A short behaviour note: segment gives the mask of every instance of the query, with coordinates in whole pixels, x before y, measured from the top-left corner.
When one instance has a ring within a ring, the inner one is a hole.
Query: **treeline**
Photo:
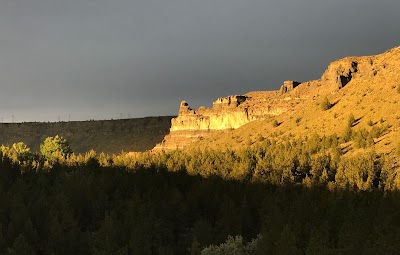
[[[39,154],[34,153],[23,143],[0,147],[0,254],[240,254],[397,254],[400,247],[400,193],[400,178],[397,163],[393,158],[377,154],[371,149],[353,156],[343,155],[346,149],[340,145],[342,139],[334,135],[321,137],[315,134],[302,139],[288,137],[287,142],[279,142],[273,138],[264,139],[254,146],[235,151],[219,151],[207,149],[153,153],[122,153],[118,155],[108,155],[91,151],[85,154],[74,154],[66,140],[59,136],[46,138],[41,145]]]
[[[265,138],[259,135],[256,143],[252,142],[242,149],[238,150],[227,150],[223,151],[204,148],[195,148],[188,150],[163,152],[159,153],[124,153],[112,156],[101,154],[97,157],[101,166],[113,166],[124,167],[131,170],[149,167],[165,168],[171,171],[182,171],[192,174],[199,174],[205,177],[217,175],[229,179],[271,183],[275,185],[298,184],[308,186],[326,186],[331,189],[342,189],[361,190],[378,189],[387,191],[400,189],[400,168],[398,161],[400,154],[400,142],[395,151],[389,155],[376,154],[374,147],[375,143],[384,135],[390,132],[390,126],[382,119],[378,122],[368,121],[368,128],[353,129],[361,121],[350,114],[347,121],[344,133],[340,135],[321,136],[315,133],[303,138],[298,138],[290,134],[285,137],[275,137]],[[357,153],[349,157],[348,152],[354,149],[362,149]],[[95,154],[92,150],[91,155]]]
[[[184,172],[190,175],[200,175],[204,177],[218,176],[224,179],[266,183],[281,186],[291,184],[302,185],[307,187],[322,186],[330,189],[371,190],[391,191],[400,190],[400,168],[394,154],[388,155],[377,154],[372,147],[363,150],[351,156],[343,154],[348,151],[351,144],[343,145],[349,141],[335,135],[323,136],[313,134],[304,138],[287,137],[286,142],[273,138],[264,140],[256,145],[238,150],[228,150],[198,149],[169,151],[165,152],[125,153],[109,155],[102,153],[98,154],[92,150],[84,154],[74,154],[65,139],[59,136],[46,138],[42,145],[40,154],[34,154],[22,143],[13,144],[11,147],[1,146],[0,151],[2,155],[21,167],[21,172],[44,172],[49,171],[55,166],[69,170],[76,169],[98,167],[114,167],[134,171],[151,168],[162,169],[173,172]],[[360,130],[359,132],[352,132],[354,139],[353,146],[358,146],[356,140],[368,141],[359,138],[364,131]],[[374,134],[383,132],[383,130],[371,132]],[[400,148],[397,153],[400,157]]]
[[[62,168],[55,166],[48,172],[27,172],[22,175],[19,166],[4,158],[1,162],[0,181],[0,254],[143,254],[321,254],[397,254],[400,247],[400,216],[400,195],[396,192],[385,193],[378,191],[353,192],[348,190],[331,191],[323,187],[305,187],[298,185],[279,186],[268,184],[228,180],[218,177],[204,178],[198,175],[191,176],[181,172],[173,173],[151,167],[130,173],[124,169],[104,167]]]

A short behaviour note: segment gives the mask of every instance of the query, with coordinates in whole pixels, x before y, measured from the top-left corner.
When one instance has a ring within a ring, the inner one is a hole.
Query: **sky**
[[[202,106],[211,107],[213,101],[220,97],[245,93],[257,90],[277,90],[284,80],[306,81],[319,78],[330,62],[351,55],[368,55],[377,54],[399,45],[400,1],[392,0],[177,0],[0,0],[0,122],[6,122],[108,119],[168,115],[176,115],[181,101],[186,100],[193,109]]]

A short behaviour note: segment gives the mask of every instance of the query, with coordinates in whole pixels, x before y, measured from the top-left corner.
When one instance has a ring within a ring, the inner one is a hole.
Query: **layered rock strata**
[[[360,57],[349,57],[341,59],[331,63],[320,79],[301,83],[290,80],[284,81],[279,91],[267,91],[251,92],[244,95],[229,96],[224,98],[218,98],[213,104],[212,108],[201,107],[195,110],[191,109],[185,100],[180,105],[178,117],[171,120],[171,124],[170,133],[164,138],[163,142],[157,145],[153,150],[159,150],[180,149],[208,135],[212,132],[216,131],[236,129],[252,121],[265,119],[274,115],[287,114],[291,115],[299,109],[308,105],[315,105],[315,101],[318,96],[336,92],[356,80],[355,84],[362,82],[375,80],[376,76],[383,77],[394,77],[399,75],[394,67],[400,65],[400,47],[396,47],[380,55]]]
[[[160,150],[179,149],[185,147],[193,142],[203,138],[212,132],[236,129],[252,121],[266,118],[268,116],[281,114],[295,108],[298,100],[278,97],[279,93],[275,91],[273,92],[252,92],[245,95],[236,95],[223,98],[219,98],[214,102],[212,108],[201,107],[195,110],[190,108],[186,101],[182,101],[180,105],[178,116],[171,120],[170,134],[165,137],[162,143],[157,145],[153,150]]]

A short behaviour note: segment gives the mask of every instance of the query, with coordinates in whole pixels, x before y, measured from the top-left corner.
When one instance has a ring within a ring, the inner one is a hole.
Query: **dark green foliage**
[[[299,249],[298,251],[296,240],[296,236],[292,231],[289,225],[286,225],[282,231],[282,232],[276,242],[276,251],[278,254],[287,255],[295,255],[299,254]]]
[[[346,131],[343,137],[344,141],[349,141],[348,139],[352,138],[354,140],[356,149],[357,148],[366,148],[370,147],[374,145],[374,139],[376,139],[382,136],[387,131],[389,127],[387,125],[383,125],[379,127],[377,126],[373,126],[370,131],[369,133],[365,128],[358,130],[360,131],[352,131],[350,127],[347,127]]]
[[[342,138],[342,142],[349,142],[351,139],[353,135],[353,131],[351,127],[352,126],[347,126],[341,138]]]
[[[354,189],[359,190],[368,190],[374,188],[377,184],[377,178],[382,170],[375,167],[375,155],[372,153],[367,153],[366,155],[362,154],[352,158],[345,158],[341,160],[335,176],[335,180],[338,187]]]
[[[272,125],[273,127],[277,127],[281,124],[276,120],[277,119],[273,120]]]
[[[355,132],[353,133],[353,137],[355,144],[356,148],[366,148],[371,146],[374,144],[373,137],[369,135],[371,134],[365,129],[362,129],[357,132]]]
[[[390,161],[372,152],[342,157],[338,136],[320,136],[315,133],[308,137],[280,142],[267,138],[251,147],[236,151],[220,151],[195,149],[191,151],[175,151],[160,153],[134,153],[109,156],[91,151],[83,155],[72,154],[57,163],[45,165],[45,161],[31,152],[28,157],[17,157],[29,151],[25,146],[2,147],[0,161],[0,254],[197,254],[209,252],[215,254],[257,254],[396,254],[400,247],[400,221],[395,216],[400,209],[400,178]],[[383,132],[373,131],[362,130],[354,132],[354,136],[375,137]]]
[[[384,212],[400,208],[399,199],[394,199],[395,194],[387,196],[377,193],[330,192],[323,189],[312,190],[290,187],[279,189],[266,185],[243,184],[239,182],[225,181],[219,178],[205,179],[179,174],[173,174],[149,169],[131,173],[114,169],[93,170],[89,172],[78,172],[69,177],[63,174],[56,176],[45,174],[31,175],[13,185],[14,195],[27,201],[26,214],[14,222],[16,226],[29,215],[34,219],[31,223],[27,220],[22,234],[17,235],[6,242],[10,252],[21,254],[185,254],[188,249],[195,255],[206,246],[218,245],[218,249],[225,250],[231,247],[244,250],[243,244],[256,237],[259,231],[263,236],[257,246],[261,248],[270,245],[275,254],[327,254],[328,251],[337,252],[342,249],[352,251],[356,248],[363,253],[371,248],[363,245],[359,246],[358,235],[364,238],[361,243],[371,243],[385,250],[398,248],[397,240],[400,226],[397,220]],[[243,240],[226,238],[229,234],[242,236]],[[15,210],[8,210],[11,217],[19,211]],[[37,196],[45,198],[43,202],[37,203]],[[1,208],[9,208],[9,203],[2,203]],[[349,219],[353,223],[348,227],[345,219]],[[204,226],[198,225],[200,221],[209,222]],[[386,236],[385,245],[378,243]],[[35,192],[24,193],[25,188]],[[374,239],[377,234],[385,236]],[[2,194],[2,201],[8,198]],[[14,232],[19,232],[18,227],[14,228]],[[247,219],[252,219],[254,223],[249,223]],[[392,231],[385,231],[389,226]],[[250,232],[244,231],[247,226]],[[271,236],[265,233],[272,231]],[[78,187],[70,189],[78,183]],[[241,203],[245,197],[247,202]],[[379,220],[373,220],[379,215]],[[363,219],[354,221],[350,219]]]
[[[188,250],[188,251],[190,255],[200,255],[202,250],[200,246],[200,244],[195,237],[194,239],[191,244],[191,245]]]
[[[381,125],[380,127],[376,126],[372,127],[371,131],[370,132],[370,136],[373,138],[378,138],[382,136],[382,135],[386,133],[389,127],[388,125]]]
[[[370,118],[367,123],[368,126],[373,126],[374,124],[374,123]]]
[[[265,140],[265,136],[264,138],[261,134],[258,134],[257,137],[257,141],[259,142],[263,142]]]
[[[23,255],[32,255],[37,254],[32,248],[30,244],[25,241],[24,235],[20,234],[15,240],[11,249],[8,249],[8,254]]]
[[[219,245],[212,245],[205,248],[201,251],[201,255],[233,255],[231,254],[240,255],[250,255],[254,254],[257,246],[260,239],[260,237],[257,238],[248,243],[244,243],[243,237],[241,236],[231,237],[233,236],[228,236],[227,240],[223,243]]]
[[[309,240],[306,251],[306,255],[326,255],[330,254],[329,243],[329,235],[328,222],[317,226],[314,226],[311,232]]]
[[[272,139],[261,139],[250,147],[234,151],[222,151],[207,149],[195,149],[187,151],[174,151],[158,153],[133,153],[110,156],[103,154],[97,155],[95,151],[90,151],[84,155],[79,155],[72,154],[66,157],[58,157],[57,162],[47,163],[33,154],[23,161],[16,157],[12,149],[3,146],[1,150],[4,156],[2,161],[9,165],[4,173],[13,174],[17,177],[20,173],[39,172],[47,172],[53,169],[64,169],[70,171],[74,171],[78,169],[92,169],[102,167],[112,167],[121,168],[131,171],[155,167],[173,172],[185,172],[192,175],[200,175],[204,177],[219,176],[228,179],[263,182],[279,185],[295,184],[316,185],[327,185],[329,181],[335,183],[335,175],[340,163],[344,160],[341,156],[343,152],[339,145],[339,138],[335,135],[321,137],[315,133],[303,139],[292,139],[286,142],[277,143]],[[354,141],[354,146],[360,148],[368,148],[374,144],[374,139],[379,137],[388,128],[375,126],[369,132],[365,129],[353,132],[351,128],[347,126],[348,133],[342,136],[342,142],[347,142],[351,137]],[[19,171],[11,170],[19,165]]]
[[[301,121],[301,117],[296,117],[295,121],[297,126],[299,126],[299,125]]]
[[[347,124],[350,128],[351,127],[355,124],[356,119],[355,121],[355,118],[353,114],[350,114],[348,118]]]
[[[327,97],[324,97],[320,104],[321,109],[325,111],[330,109],[330,107],[331,109],[333,105],[332,105]]]

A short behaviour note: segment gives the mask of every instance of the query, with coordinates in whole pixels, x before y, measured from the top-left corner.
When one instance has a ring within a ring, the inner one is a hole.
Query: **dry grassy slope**
[[[93,149],[98,152],[114,153],[118,153],[122,151],[145,151],[154,147],[157,143],[161,142],[164,136],[168,133],[172,117],[167,116],[163,117],[152,117],[132,119],[89,121],[57,122],[58,123],[41,123],[37,122],[27,123],[0,123],[0,144],[11,145],[17,142],[24,142],[34,151],[38,151],[40,143],[48,136],[60,135],[67,138],[73,151],[77,153],[83,153]]]
[[[257,121],[249,123],[236,130],[215,133],[190,147],[204,146],[218,148],[238,148],[257,143],[260,135],[264,137],[276,136],[282,139],[288,139],[289,133],[300,138],[315,132],[321,135],[337,134],[341,136],[347,124],[348,116],[352,113],[359,122],[352,130],[358,130],[362,128],[372,129],[367,123],[371,119],[375,125],[390,125],[389,132],[375,141],[375,151],[385,153],[393,152],[400,141],[400,94],[398,90],[400,83],[400,46],[380,55],[364,57],[351,57],[339,60],[330,64],[327,73],[332,71],[331,69],[340,68],[354,61],[358,63],[359,72],[353,75],[353,79],[339,90],[332,80],[326,80],[325,74],[322,79],[303,83],[289,93],[279,97],[299,98],[299,102],[292,111],[261,121]],[[325,96],[334,105],[331,109],[324,111],[319,104]],[[272,123],[274,119],[281,123],[279,127],[273,127]],[[349,155],[358,151],[349,144],[351,149]],[[257,94],[261,96],[263,92],[253,92],[248,94],[253,96]]]

